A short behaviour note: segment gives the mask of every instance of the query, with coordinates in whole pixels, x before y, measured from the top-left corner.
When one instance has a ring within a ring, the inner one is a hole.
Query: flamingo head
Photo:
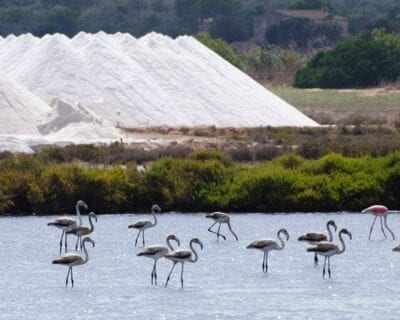
[[[191,241],[192,243],[196,243],[199,244],[200,248],[203,249],[203,245],[201,241],[197,238],[193,238]]]
[[[352,236],[351,232],[346,229],[342,229],[340,232],[340,234],[347,234],[352,241]]]
[[[156,204],[155,204],[151,207],[151,211],[154,212],[161,212],[161,208]]]
[[[88,205],[82,200],[79,200],[76,205],[78,206],[76,207],[85,207],[83,208],[88,209]]]
[[[329,220],[327,224],[334,227],[335,233],[337,230],[337,226],[335,222],[336,221],[330,220]]]
[[[88,242],[90,242],[91,243],[94,248],[95,246],[95,244],[94,239],[93,241],[90,237],[86,237],[83,239],[83,243]]]
[[[87,215],[90,217],[93,217],[95,219],[96,223],[98,222],[97,215],[96,216],[95,212],[91,211],[93,212],[91,212]]]
[[[279,230],[278,233],[278,234],[282,233],[286,236],[286,240],[289,240],[289,234],[287,230],[283,228]]]
[[[178,245],[179,246],[180,246],[180,242],[179,238],[175,235],[173,234],[169,234],[167,237],[167,241],[172,240],[176,241]]]

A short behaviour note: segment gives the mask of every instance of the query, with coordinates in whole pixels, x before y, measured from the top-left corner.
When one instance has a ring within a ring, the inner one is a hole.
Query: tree
[[[333,10],[331,5],[330,0],[297,0],[288,6],[289,9],[299,9],[318,10],[322,10],[329,11]]]
[[[205,33],[199,33],[195,35],[196,39],[215,52],[232,64],[237,67],[240,68],[241,64],[240,59],[235,53],[233,49],[228,43],[221,39],[216,39],[212,38],[209,34]]]
[[[344,40],[338,43],[335,48],[326,52],[321,52],[312,58],[305,68],[301,69],[296,75],[294,85],[298,87],[315,87],[330,88],[353,87],[364,87],[376,85],[382,82],[389,82],[396,81],[400,75],[400,38],[397,34],[386,33],[383,29],[378,29],[371,32],[363,33],[356,37]]]

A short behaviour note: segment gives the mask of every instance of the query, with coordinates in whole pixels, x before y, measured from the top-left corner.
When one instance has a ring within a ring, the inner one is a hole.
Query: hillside
[[[38,36],[57,32],[72,36],[80,31],[95,32],[102,30],[110,33],[119,32],[128,32],[136,36],[141,36],[151,31],[155,31],[174,36],[185,34],[192,34],[198,31],[198,19],[214,17],[218,17],[214,25],[215,33],[219,33],[222,38],[232,37],[232,32],[237,40],[246,40],[252,36],[252,18],[268,10],[278,8],[284,8],[297,3],[310,3],[317,8],[320,0],[192,0],[120,0],[116,1],[100,0],[0,0],[0,34],[4,36],[12,33],[19,34],[30,32]],[[331,0],[330,5],[333,13],[347,17],[350,21],[350,32],[356,33],[362,30],[380,26],[396,31],[400,31],[400,4],[394,0]],[[231,34],[227,34],[225,30],[232,30]]]

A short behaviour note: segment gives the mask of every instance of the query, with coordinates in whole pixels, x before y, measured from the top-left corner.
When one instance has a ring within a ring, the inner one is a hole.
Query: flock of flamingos
[[[89,227],[82,226],[81,207],[89,209],[84,201],[80,200],[76,204],[76,219],[69,217],[60,217],[47,225],[54,226],[62,230],[60,242],[60,256],[51,263],[64,265],[68,267],[66,282],[67,287],[70,279],[72,288],[74,284],[72,267],[87,263],[89,259],[86,243],[90,243],[94,248],[95,242],[89,237],[94,231],[93,219],[97,222],[97,215],[93,212],[88,213]],[[166,245],[154,245],[145,247],[145,230],[157,226],[156,212],[161,212],[161,208],[157,205],[153,205],[151,209],[154,221],[144,220],[139,220],[127,227],[138,230],[135,245],[136,247],[141,233],[142,235],[143,250],[136,255],[148,257],[154,260],[153,268],[151,274],[151,284],[157,285],[157,261],[161,258],[166,258],[172,262],[172,266],[165,283],[166,288],[175,267],[179,262],[181,266],[181,285],[183,289],[183,275],[185,262],[194,263],[198,260],[198,254],[192,245],[197,244],[203,250],[203,243],[197,238],[192,238],[189,244],[190,250],[176,249],[171,244],[172,239],[180,247],[180,240],[173,234],[168,235],[166,239]],[[308,232],[300,236],[298,240],[314,246],[307,248],[307,252],[314,252],[314,264],[318,265],[318,255],[324,256],[323,278],[325,278],[326,264],[328,271],[329,278],[331,278],[330,260],[332,256],[344,253],[346,248],[343,235],[347,235],[352,240],[352,233],[346,229],[340,229],[339,238],[342,247],[332,242],[333,236],[332,228],[337,231],[336,223],[331,219],[326,225],[328,234],[321,232]],[[289,241],[289,234],[287,230],[282,228],[277,233],[278,241],[264,238],[256,240],[248,245],[246,249],[256,249],[263,252],[262,272],[268,272],[268,253],[273,250],[284,250],[285,244],[282,235]],[[220,237],[226,241],[226,236],[220,232],[222,224],[226,224],[229,230],[238,242],[239,239],[232,228],[229,215],[221,212],[206,214],[206,218],[212,219],[214,222],[207,231],[216,234],[218,243]],[[381,226],[381,230],[386,240],[385,227],[395,240],[395,235],[387,224],[387,215],[391,212],[384,205],[374,205],[362,210],[363,213],[372,213],[375,217],[369,231],[369,240],[376,221],[379,216]],[[68,234],[76,236],[75,252],[68,254],[67,241]],[[65,253],[61,256],[63,240],[64,238]],[[393,251],[400,252],[400,244],[393,249]],[[218,230],[212,229],[218,223]],[[83,254],[78,252],[78,245],[80,249]]]

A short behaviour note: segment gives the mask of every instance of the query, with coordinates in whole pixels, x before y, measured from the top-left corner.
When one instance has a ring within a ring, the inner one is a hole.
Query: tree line
[[[125,166],[118,165],[108,166],[84,166],[77,163],[46,163],[36,155],[16,155],[0,160],[0,209],[3,214],[20,215],[34,213],[38,215],[71,213],[75,202],[80,199],[85,200],[96,213],[144,212],[154,203],[158,203],[166,211],[194,212],[219,210],[241,212],[301,212],[358,211],[374,203],[383,203],[392,208],[397,208],[400,204],[400,152],[395,152],[383,157],[374,158],[370,156],[351,158],[332,153],[318,159],[308,160],[294,154],[285,154],[270,161],[249,165],[244,165],[234,162],[224,154],[212,151],[197,151],[185,159],[162,158],[154,162],[144,171],[139,171],[135,163],[130,163]]]

